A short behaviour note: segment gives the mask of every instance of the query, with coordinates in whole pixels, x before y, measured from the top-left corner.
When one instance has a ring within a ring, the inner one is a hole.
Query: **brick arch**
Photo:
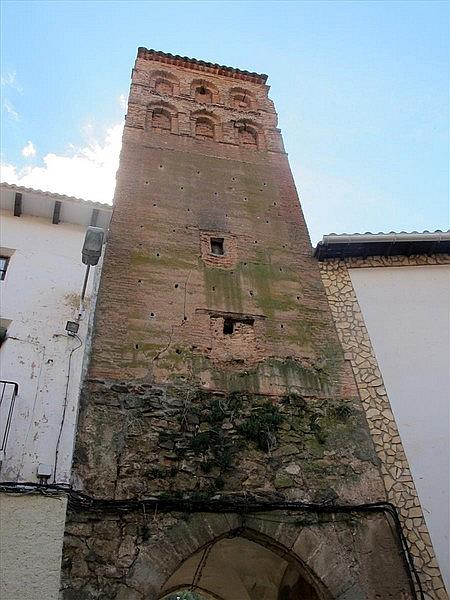
[[[241,87],[234,87],[229,90],[228,102],[231,107],[239,110],[243,110],[248,109],[253,110],[257,108],[256,98],[253,92],[245,88]]]
[[[234,123],[236,142],[240,145],[247,148],[252,148],[260,150],[264,150],[266,147],[266,143],[264,134],[261,125],[252,120],[244,119]]]
[[[153,541],[141,551],[127,578],[126,584],[153,600],[165,598],[171,591],[191,585],[192,580],[177,580],[176,576],[189,559],[202,555],[208,547],[225,540],[241,538],[269,550],[289,564],[294,565],[305,580],[315,589],[316,597],[322,600],[331,600],[339,598],[347,588],[355,591],[354,598],[363,596],[363,592],[352,577],[351,564],[345,553],[340,551],[338,536],[329,539],[329,531],[324,531],[320,528],[312,534],[310,528],[293,527],[291,523],[279,524],[271,528],[269,536],[265,522],[250,518],[248,524],[243,524],[240,516],[233,514],[214,514],[196,513],[187,521],[181,520],[176,524],[159,539]],[[211,595],[211,590],[205,589]]]
[[[190,94],[193,99],[200,103],[205,104],[216,104],[220,103],[220,96],[219,91],[216,85],[210,81],[205,79],[195,79],[191,82],[190,89]],[[202,89],[205,93],[200,93]]]
[[[178,133],[178,115],[176,107],[169,103],[161,101],[155,101],[149,103],[147,106],[145,124],[145,129],[149,131],[166,131],[170,133]]]
[[[222,137],[222,128],[220,119],[212,112],[205,110],[194,111],[190,116],[192,135],[199,139],[210,139],[216,141],[221,141]]]
[[[152,91],[161,95],[165,95],[174,96],[179,95],[180,87],[179,79],[175,75],[164,70],[152,70],[148,76],[148,83]]]

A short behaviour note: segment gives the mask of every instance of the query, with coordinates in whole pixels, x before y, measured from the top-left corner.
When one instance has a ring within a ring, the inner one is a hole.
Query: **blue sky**
[[[265,73],[267,73],[290,161],[314,243],[325,233],[339,232],[441,229],[449,228],[448,177],[448,4],[444,2],[339,2],[327,2],[130,2],[38,2],[2,2],[2,141],[1,145],[2,179],[104,201],[111,197],[130,74],[138,45]]]

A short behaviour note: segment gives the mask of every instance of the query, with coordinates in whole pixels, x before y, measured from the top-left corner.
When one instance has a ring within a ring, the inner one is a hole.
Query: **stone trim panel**
[[[390,256],[375,256],[363,258],[361,257],[350,257],[343,260],[348,268],[379,267],[419,266],[432,265],[441,265],[450,264],[450,254],[435,254],[432,255]],[[323,261],[327,263],[332,261]]]
[[[407,256],[333,259],[321,262],[320,267],[322,279],[336,327],[346,358],[351,364],[377,454],[381,461],[381,470],[388,498],[398,509],[404,532],[427,599],[440,600],[449,600],[441,575],[407,459],[378,365],[377,361],[349,273],[349,268],[366,267],[409,266],[448,264],[450,259],[449,255],[435,255],[433,256]]]

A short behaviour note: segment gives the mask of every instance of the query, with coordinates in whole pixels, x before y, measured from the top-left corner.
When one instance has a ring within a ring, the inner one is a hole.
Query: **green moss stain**
[[[266,362],[271,368],[282,380],[286,389],[294,389],[299,386],[312,391],[315,390],[318,392],[325,391],[326,387],[329,382],[328,377],[324,376],[321,371],[319,371],[313,367],[307,366],[296,360],[291,358],[283,359],[276,359],[272,358]]]
[[[309,322],[299,318],[289,323],[289,328],[286,334],[285,339],[293,344],[297,344],[303,347],[310,346],[312,342],[313,337],[314,329]]]
[[[265,316],[269,318],[273,318],[277,307],[277,302],[274,294],[273,287],[275,280],[273,273],[272,265],[259,262],[261,263],[249,263],[246,268],[246,274],[254,291],[254,299],[257,305]]]
[[[230,271],[211,267],[204,265],[203,269],[205,290],[206,300],[209,307],[217,305],[217,301],[228,310],[232,312],[242,312],[243,308],[243,297],[241,275],[240,271]]]
[[[319,349],[321,358],[317,360],[316,368],[322,380],[333,381],[337,381],[339,378],[344,358],[342,348],[336,340],[324,339]]]
[[[159,257],[154,252],[150,253],[136,252],[131,255],[130,262],[132,267],[147,267],[152,271],[176,269],[186,270],[194,268],[197,266],[197,257],[193,255],[189,256],[187,248],[183,250],[175,249],[170,253],[166,250],[162,250]]]

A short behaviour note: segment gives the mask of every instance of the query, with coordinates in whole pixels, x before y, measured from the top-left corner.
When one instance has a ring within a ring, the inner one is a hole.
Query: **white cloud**
[[[127,107],[127,99],[125,95],[124,94],[120,94],[118,100],[121,107],[121,108],[126,109]]]
[[[3,101],[3,107],[4,109],[13,120],[18,121],[19,121],[19,117],[20,118],[18,113],[11,102],[9,100],[5,98]]]
[[[108,128],[102,140],[95,140],[80,148],[69,146],[69,155],[61,155],[50,153],[43,158],[44,166],[31,166],[19,168],[11,164],[1,164],[1,179],[6,182],[33,188],[79,197],[90,200],[111,203],[113,198],[115,183],[115,177],[119,162],[123,124],[121,123]]]
[[[24,157],[34,157],[36,154],[36,149],[32,142],[28,140],[28,142],[24,147],[21,152]]]
[[[17,76],[15,71],[5,71],[1,76],[1,85],[3,86],[12,88],[21,94],[23,92],[23,88],[19,84],[17,80]]]

